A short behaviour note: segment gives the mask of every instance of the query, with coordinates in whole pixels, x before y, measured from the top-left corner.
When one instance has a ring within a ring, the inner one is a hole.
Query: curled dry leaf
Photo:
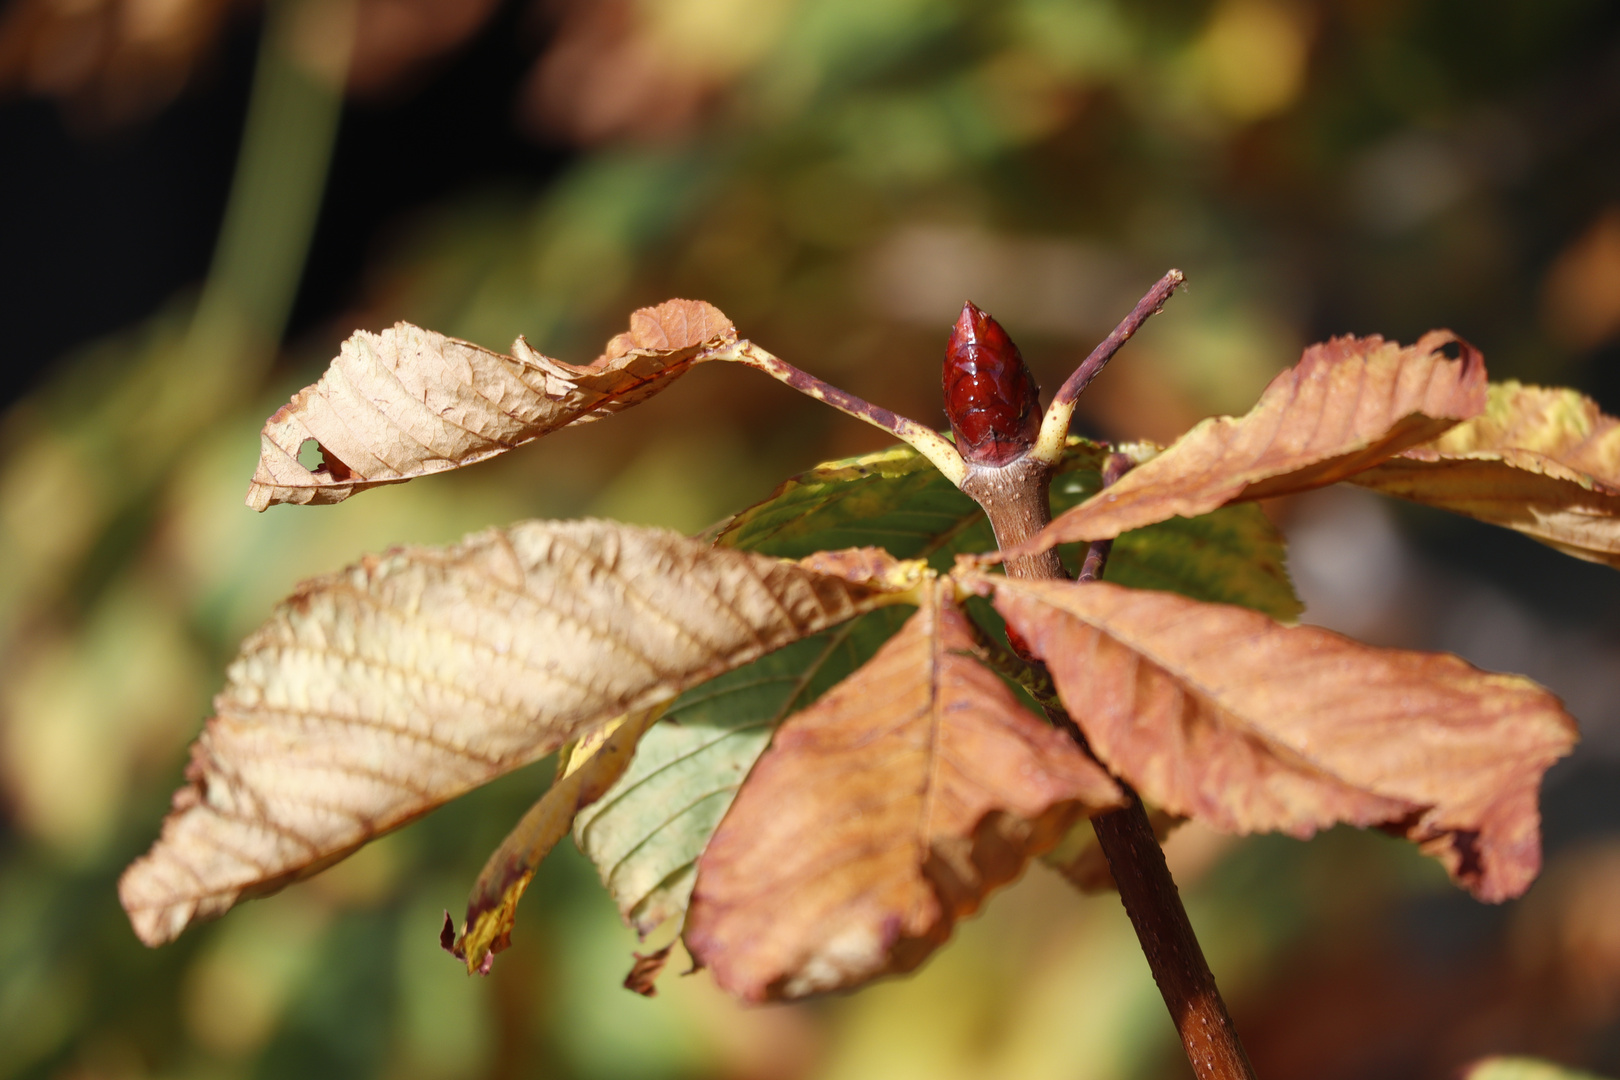
[[[748,1000],[788,998],[858,985],[883,974],[911,970],[947,938],[955,921],[975,911],[991,889],[1015,878],[1029,859],[1052,847],[1080,815],[1122,804],[1122,793],[1110,777],[1067,738],[1022,707],[999,678],[973,656],[974,632],[942,581],[903,628],[860,670],[782,725],[701,858],[684,936],[689,949],[725,989]]]
[[[1441,861],[1455,880],[1482,900],[1499,901],[1522,893],[1540,864],[1538,790],[1543,773],[1578,739],[1575,724],[1554,696],[1525,678],[1482,672],[1454,656],[1374,648],[1315,627],[1280,625],[1255,611],[1097,583],[1012,580],[968,570],[965,580],[992,595],[996,607],[1049,667],[1060,697],[1100,760],[1161,808],[1231,832],[1282,831],[1302,838],[1338,822],[1384,827],[1405,835]]]
[[[1004,554],[1010,558],[1036,553],[1062,543],[1106,539],[1176,516],[1195,517],[1232,502],[1292,493],[1340,481],[1407,448],[1426,441],[1485,409],[1486,374],[1479,351],[1449,332],[1435,330],[1405,349],[1380,337],[1341,337],[1307,348],[1299,364],[1275,377],[1248,415],[1205,419],[1160,453],[1081,505],[1061,514],[1038,535]],[[1453,344],[1461,350],[1459,359],[1449,359],[1444,350]]]
[[[604,354],[586,366],[571,365],[540,355],[519,338],[508,356],[402,322],[379,334],[360,330],[350,337],[319,382],[300,391],[267,421],[261,435],[261,455],[246,501],[258,511],[276,503],[332,504],[368,487],[395,483],[485,460],[570,424],[586,422],[637,403],[662,390],[689,367],[737,339],[732,323],[717,309],[703,301],[673,300],[633,313],[630,330],[611,339]],[[299,462],[300,449],[311,439],[318,445],[324,463],[312,470]]]
[[[659,719],[667,706],[661,705],[613,720],[584,736],[571,752],[565,750],[554,785],[526,814],[486,862],[472,890],[461,933],[449,947],[449,951],[466,962],[469,973],[487,974],[494,954],[508,947],[518,904],[541,861],[570,830],[578,811],[599,799],[623,775],[644,732]]]
[[[656,980],[668,962],[675,943],[672,940],[669,944],[648,954],[633,953],[634,962],[622,985],[627,989],[646,997],[655,997],[657,993]]]
[[[1359,485],[1517,530],[1578,558],[1620,566],[1620,420],[1603,414],[1594,401],[1570,389],[1524,386],[1512,381],[1491,385],[1485,413],[1352,479]]]
[[[361,844],[482,783],[543,756],[615,717],[656,706],[697,683],[897,598],[880,583],[856,584],[768,557],[711,547],[667,531],[587,521],[526,523],[473,535],[447,548],[402,548],[301,586],[244,645],[200,739],[159,841],[122,876],[120,896],[141,940],[153,945],[171,939],[195,918],[218,915],[244,896],[260,895],[330,864]]]

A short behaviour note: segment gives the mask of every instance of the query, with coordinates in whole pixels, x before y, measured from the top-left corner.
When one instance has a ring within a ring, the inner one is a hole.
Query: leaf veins
[[[1299,364],[1275,377],[1251,412],[1240,418],[1216,417],[1200,422],[1161,453],[1129,472],[1117,483],[1061,516],[1030,541],[1005,553],[1009,558],[1027,555],[1062,543],[1105,539],[1176,516],[1195,517],[1234,501],[1263,498],[1301,491],[1342,480],[1481,412],[1485,406],[1485,368],[1479,352],[1447,331],[1433,331],[1408,348],[1377,337],[1341,337],[1307,348]],[[1462,351],[1459,360],[1448,359],[1444,350],[1453,345]]]
[[[666,531],[586,521],[526,523],[475,534],[448,548],[401,548],[301,586],[243,646],[204,732],[193,746],[187,779],[153,849],[127,868],[119,892],[139,936],[150,945],[171,939],[195,919],[220,914],[242,897],[267,893],[332,863],[363,843],[474,787],[539,758],[615,717],[653,707],[722,672],[896,599],[890,581],[856,583],[781,560],[708,546]]]
[[[1100,760],[1162,809],[1232,832],[1281,831],[1302,838],[1338,822],[1389,828],[1440,859],[1454,879],[1484,901],[1500,901],[1524,892],[1540,867],[1538,789],[1545,770],[1573,747],[1577,727],[1554,696],[1525,678],[1482,672],[1454,656],[1369,647],[1317,627],[1284,626],[1250,610],[1098,583],[1014,580],[968,571],[966,580],[993,595],[994,605],[1050,669],[1060,697]]]
[[[705,354],[737,340],[731,322],[717,309],[702,301],[673,300],[633,313],[630,330],[611,339],[603,355],[586,366],[571,365],[540,355],[519,336],[509,356],[401,322],[379,334],[361,330],[351,336],[318,382],[302,390],[267,420],[261,435],[261,455],[246,501],[258,511],[277,503],[332,504],[366,488],[395,483],[485,460],[570,424],[587,422],[637,403],[662,390]],[[298,462],[299,449],[310,439],[318,444],[324,461],[314,470]]]
[[[991,890],[1017,877],[1029,859],[1052,847],[1080,815],[1122,804],[1118,785],[1066,737],[1023,708],[996,675],[972,656],[974,633],[943,581],[913,617],[864,667],[780,727],[701,858],[685,931],[688,948],[724,988],[746,999],[791,998],[861,984],[882,974],[911,970],[947,938],[955,921],[975,911]]]

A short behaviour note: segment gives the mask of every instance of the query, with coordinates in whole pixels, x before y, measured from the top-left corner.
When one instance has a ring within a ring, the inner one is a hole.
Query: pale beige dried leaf
[[[1540,864],[1538,790],[1544,770],[1570,750],[1577,738],[1575,724],[1554,696],[1525,678],[1482,672],[1454,656],[1374,648],[1312,626],[1284,626],[1255,611],[1100,583],[1024,581],[974,574],[966,579],[994,593],[994,604],[1051,671],[1062,700],[1100,760],[1161,808],[1230,832],[1282,831],[1302,838],[1338,822],[1390,828],[1417,842],[1480,899],[1499,901],[1522,893]]]
[[[1490,386],[1486,413],[1351,479],[1369,488],[1520,531],[1577,558],[1620,567],[1620,420],[1604,414],[1593,400],[1571,389],[1527,386],[1511,381]]]
[[[543,756],[613,717],[653,707],[701,681],[893,599],[881,584],[856,584],[788,562],[703,544],[662,530],[585,521],[525,523],[472,535],[452,547],[399,549],[302,585],[242,647],[205,730],[193,747],[187,779],[152,851],[131,865],[120,882],[120,895],[139,936],[150,945],[169,940],[195,919],[220,914],[243,896],[262,894],[325,866],[375,836],[497,776]]]
[[[267,421],[261,435],[261,455],[246,502],[258,511],[276,503],[331,504],[369,487],[391,484],[485,460],[570,424],[586,422],[633,405],[659,392],[706,354],[735,340],[735,330],[723,314],[703,301],[675,300],[633,313],[630,330],[611,339],[603,355],[586,366],[571,365],[540,355],[519,338],[508,356],[402,322],[379,334],[359,330],[349,338],[318,383],[301,390]],[[300,449],[313,439],[325,461],[313,470],[298,462]]]
[[[1426,441],[1484,409],[1486,377],[1479,351],[1447,331],[1433,331],[1406,348],[1378,337],[1341,337],[1307,348],[1298,364],[1275,377],[1251,412],[1240,418],[1220,417],[1203,420],[1159,454],[1085,502],[1064,513],[1031,540],[1005,553],[1009,558],[1031,554],[1062,543],[1113,538],[1121,533],[1175,517],[1195,518],[1228,503],[1297,492],[1342,480],[1404,449]],[[1442,351],[1453,344],[1462,350],[1460,358],[1452,361]]]
[[[1068,738],[1022,707],[999,678],[968,652],[976,646],[970,624],[951,600],[949,584],[929,590],[919,611],[866,665],[781,726],[702,856],[684,934],[689,949],[725,989],[745,999],[791,998],[858,985],[883,974],[911,970],[947,938],[955,921],[975,911],[990,891],[1020,874],[1028,859],[1050,848],[1081,814],[1123,803],[1118,786]]]

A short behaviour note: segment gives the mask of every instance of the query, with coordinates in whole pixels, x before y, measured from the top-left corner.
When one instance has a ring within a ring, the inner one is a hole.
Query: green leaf
[[[800,558],[818,551],[876,544],[899,558],[927,558],[936,569],[948,570],[956,554],[994,549],[991,527],[976,504],[909,447],[896,447],[860,457],[824,464],[782,484],[771,498],[740,513],[722,527],[716,542],[781,557]],[[1244,605],[1286,622],[1296,620],[1302,609],[1286,572],[1284,539],[1256,505],[1240,503],[1193,519],[1175,518],[1125,534],[1116,540],[1105,577],[1112,582],[1132,587],[1172,591],[1201,601]],[[1108,447],[1073,437],[1051,485],[1054,514],[1083,502],[1101,487],[1099,469]],[[1072,571],[1078,563],[1080,544],[1063,550]]]
[[[857,669],[901,626],[910,609],[885,608],[789,646],[684,693],[644,737],[628,771],[601,800],[579,812],[573,828],[577,845],[595,864],[624,917],[643,935],[685,910],[695,874],[695,863],[777,725]]]
[[[603,799],[581,812],[575,822],[575,841],[596,866],[625,917],[643,934],[683,912],[692,887],[695,863],[777,724],[869,660],[903,621],[903,610],[885,609],[779,651],[685,693],[643,738],[629,771]],[[926,558],[937,570],[949,569],[957,554],[993,550],[993,533],[979,507],[908,446],[896,448],[825,464],[784,482],[770,498],[740,513],[717,529],[715,543],[786,558],[801,558],[818,551],[875,545],[900,558]],[[1302,610],[1285,572],[1283,539],[1255,505],[1237,505],[1194,519],[1172,519],[1118,538],[1106,577],[1122,585],[1174,591],[1199,600],[1247,605],[1281,620],[1293,620]],[[1077,504],[1097,490],[1107,446],[1073,438],[1051,486],[1055,512]],[[1001,621],[987,605],[976,604],[974,612],[993,631]],[[1071,563],[1081,552],[1065,551]]]

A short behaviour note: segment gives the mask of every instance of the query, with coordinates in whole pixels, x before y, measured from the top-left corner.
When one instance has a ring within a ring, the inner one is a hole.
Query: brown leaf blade
[[[1335,823],[1385,827],[1406,835],[1443,863],[1455,881],[1483,900],[1499,901],[1522,893],[1540,868],[1538,792],[1542,774],[1577,741],[1576,726],[1555,697],[1527,679],[1479,671],[1454,656],[1374,648],[1315,627],[1281,625],[1252,610],[1097,583],[1017,581],[980,575],[970,579],[994,593],[994,604],[1050,668],[1060,696],[1099,759],[1163,809],[1231,832],[1282,831],[1302,838]]]
[[[261,895],[328,865],[368,840],[468,790],[538,758],[610,719],[659,705],[687,688],[798,639],[897,599],[887,580],[855,583],[781,560],[709,546],[663,530],[581,521],[525,523],[478,533],[446,548],[400,548],[302,586],[244,644],[204,731],[193,746],[187,779],[153,849],[125,870],[119,893],[139,937],[150,945],[172,939],[192,920],[222,913],[243,896]]]
[[[1192,518],[1233,502],[1298,492],[1342,480],[1407,448],[1433,438],[1485,408],[1486,371],[1479,351],[1447,331],[1432,331],[1410,348],[1376,337],[1341,337],[1307,348],[1299,364],[1276,376],[1248,415],[1205,419],[1159,454],[1127,473],[1120,481],[1063,514],[1028,542],[1005,553],[1008,557],[1026,556],[1063,543],[1105,539],[1177,516]],[[1462,351],[1459,360],[1449,359],[1443,350],[1453,344]]]
[[[735,330],[721,311],[701,301],[674,300],[633,313],[630,331],[615,336],[599,359],[581,367],[546,358],[518,338],[509,356],[402,322],[378,334],[360,330],[351,336],[318,382],[302,390],[267,420],[261,435],[261,455],[246,502],[260,512],[275,503],[328,504],[339,502],[366,488],[400,482],[486,460],[570,424],[587,422],[637,403],[662,390],[708,352],[736,340]],[[324,462],[313,470],[298,462],[300,450],[311,439],[318,445]]]
[[[1050,848],[1080,815],[1122,804],[1119,787],[1069,739],[1025,710],[992,672],[972,656],[974,633],[944,583],[866,666],[784,723],[746,782],[701,859],[684,935],[688,948],[726,990],[749,1000],[792,998],[857,985],[884,974],[911,970],[948,936],[955,921],[975,911],[990,890],[1018,876],[1028,859]]]
[[[1527,386],[1512,381],[1491,385],[1485,413],[1352,478],[1353,482],[1383,493],[1430,505],[1519,531],[1577,558],[1620,567],[1620,420],[1604,414],[1594,401],[1571,389]]]

